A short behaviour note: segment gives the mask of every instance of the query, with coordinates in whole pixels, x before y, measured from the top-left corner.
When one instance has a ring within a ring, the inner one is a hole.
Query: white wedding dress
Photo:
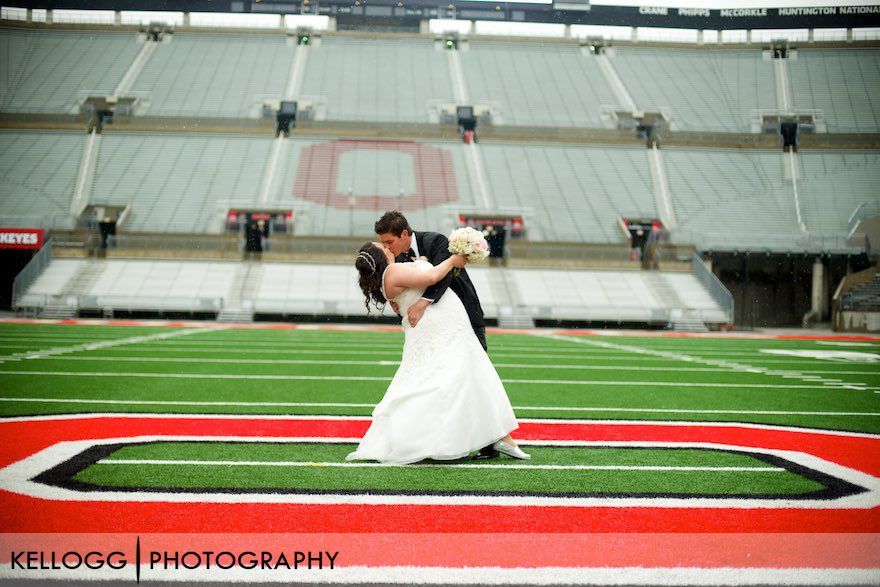
[[[347,460],[371,460],[396,464],[408,464],[426,459],[451,460],[462,458],[503,438],[518,427],[512,408],[500,378],[474,333],[464,306],[452,288],[447,290],[439,301],[429,306],[415,328],[404,318],[403,327],[405,337],[401,363],[383,398],[374,410],[372,424],[355,451],[347,456]],[[406,316],[408,308],[422,297],[423,289],[407,289],[395,298],[402,316]],[[431,264],[424,259],[413,263],[420,270],[431,269]]]

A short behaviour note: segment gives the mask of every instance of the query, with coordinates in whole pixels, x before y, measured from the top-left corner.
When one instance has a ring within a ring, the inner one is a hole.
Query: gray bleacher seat
[[[732,50],[615,47],[615,54],[610,61],[639,109],[645,111],[668,110],[676,128],[684,130],[714,130],[728,132],[749,132],[752,109],[776,109],[774,69],[771,61],[764,61],[760,49]]]
[[[103,137],[96,169],[92,201],[101,204],[132,205],[124,227],[128,231],[163,232],[202,232],[210,229],[211,221],[223,212],[222,201],[233,201],[240,204],[256,203],[272,141],[271,136],[263,138],[190,134],[145,134],[109,133]]]
[[[788,61],[793,103],[796,108],[822,109],[828,132],[880,132],[880,50],[873,48],[821,49],[798,48],[797,58]]]
[[[357,284],[357,273],[353,266],[337,265],[274,263],[266,263],[262,265],[263,275],[254,302],[254,311],[263,313],[304,314],[341,314],[362,315],[367,313],[363,303],[364,298]],[[356,251],[352,251],[352,259],[356,255]],[[389,308],[385,313],[391,315]]]
[[[380,121],[397,122],[428,122],[428,104],[429,100],[454,101],[446,54],[434,49],[433,42],[428,40],[378,40],[337,37],[322,38],[320,46],[310,49],[302,90],[302,95],[320,97],[326,99],[327,119],[334,120]]]
[[[134,32],[103,32],[44,30],[31,30],[0,28],[0,112],[76,113],[78,103],[86,94],[111,95],[140,50]]]
[[[76,293],[79,307],[87,309],[217,311],[233,297],[240,262],[221,262],[165,260],[79,259],[55,259],[22,298],[22,306],[39,307],[48,302],[67,304]],[[695,277],[688,273],[655,272],[516,269],[497,269],[509,273],[519,293],[516,302],[528,308],[528,312],[536,318],[623,321],[665,321],[670,311],[678,309],[651,286],[651,278],[659,276],[674,290],[685,308],[698,311],[707,321],[724,321],[723,313]],[[366,314],[363,296],[357,284],[357,273],[352,264],[343,265],[262,262],[260,280],[251,300],[255,312],[265,314],[339,315],[362,316]],[[488,318],[497,316],[497,307],[486,267],[478,265],[469,269]],[[95,266],[97,277],[83,292],[75,292],[70,288],[87,265]],[[392,312],[388,307],[383,314],[391,318]]]
[[[589,271],[514,269],[511,272],[519,290],[522,304],[529,307],[530,314],[537,319],[562,319],[654,322],[666,321],[672,310],[688,309],[697,311],[706,321],[725,321],[724,313],[695,277],[688,273],[624,271]],[[650,278],[661,277],[680,299],[684,308],[679,308],[652,289]]]
[[[880,202],[880,151],[833,151],[818,152],[802,150],[798,155],[801,173],[798,186],[805,224],[810,232],[828,236],[846,236],[849,219],[856,207],[865,202]]]
[[[667,148],[663,150],[673,207],[680,229],[672,234],[673,239],[687,242],[696,241],[764,247],[785,240],[793,242],[799,235],[792,183],[784,179],[784,153],[778,151],[711,149]]]
[[[133,88],[134,94],[148,94],[150,99],[149,109],[145,113],[152,115],[179,116],[248,117],[259,115],[262,98],[282,99],[296,49],[288,45],[284,35],[194,34],[179,33],[174,35],[172,42],[160,44],[136,80]]]
[[[546,45],[507,43],[472,40],[468,51],[461,52],[460,59],[471,102],[498,102],[504,125],[602,127],[601,106],[618,104],[614,94],[594,60],[583,54],[577,45]]]
[[[67,228],[72,221],[69,212],[82,152],[88,137],[83,133],[63,132],[12,131],[0,131],[0,217],[5,226],[40,226],[48,228]]]
[[[20,307],[41,307],[55,303],[59,301],[65,302],[66,285],[80,273],[86,265],[87,261],[83,259],[53,259],[17,302]]]
[[[138,260],[107,260],[99,262],[105,266],[99,277],[84,295],[95,307],[150,309],[163,310],[219,310],[222,304],[221,300],[228,298],[235,274],[235,264],[227,262],[167,261]]]
[[[618,219],[622,216],[656,215],[656,209],[645,149],[640,147],[566,146],[533,144],[503,145],[484,143],[481,148],[495,205],[501,208],[510,207],[532,208],[534,214],[528,227],[530,240],[611,243],[624,242]]]

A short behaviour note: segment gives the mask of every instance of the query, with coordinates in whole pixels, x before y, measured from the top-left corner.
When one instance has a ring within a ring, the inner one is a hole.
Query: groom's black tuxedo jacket
[[[454,276],[454,271],[450,271],[444,278],[425,290],[423,297],[435,301],[439,300],[449,287],[457,294],[465,308],[475,333],[484,349],[486,348],[484,316],[477,293],[465,269],[462,269],[458,276]],[[413,236],[416,241],[419,254],[425,257],[435,266],[450,258],[451,254],[448,250],[448,238],[442,234],[431,232],[414,232]],[[405,262],[412,260],[405,253],[396,259]]]

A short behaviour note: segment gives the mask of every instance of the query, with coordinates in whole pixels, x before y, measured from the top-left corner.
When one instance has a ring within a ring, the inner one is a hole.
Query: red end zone
[[[112,501],[45,501],[3,490],[0,496],[3,513],[2,532],[289,532],[293,527],[315,532],[531,532],[543,533],[630,532],[811,532],[873,533],[880,527],[880,508],[858,509],[767,508],[607,507],[532,507],[496,505],[395,505],[272,503],[146,503],[126,499],[124,493]],[[0,421],[0,442],[4,447],[0,465],[4,467],[62,441],[153,436],[316,438],[359,438],[370,424],[367,419],[258,418],[66,416],[59,418]],[[802,452],[875,477],[880,475],[880,437],[864,435],[745,425],[713,425],[673,423],[590,423],[522,422],[517,438],[535,441],[648,442],[711,443],[731,446]]]

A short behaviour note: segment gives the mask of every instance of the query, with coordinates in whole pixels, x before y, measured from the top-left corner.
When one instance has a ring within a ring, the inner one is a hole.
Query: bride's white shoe
[[[530,455],[524,452],[517,446],[511,445],[501,440],[493,444],[493,448],[499,452],[506,454],[511,457],[523,460],[527,460],[532,459]]]

